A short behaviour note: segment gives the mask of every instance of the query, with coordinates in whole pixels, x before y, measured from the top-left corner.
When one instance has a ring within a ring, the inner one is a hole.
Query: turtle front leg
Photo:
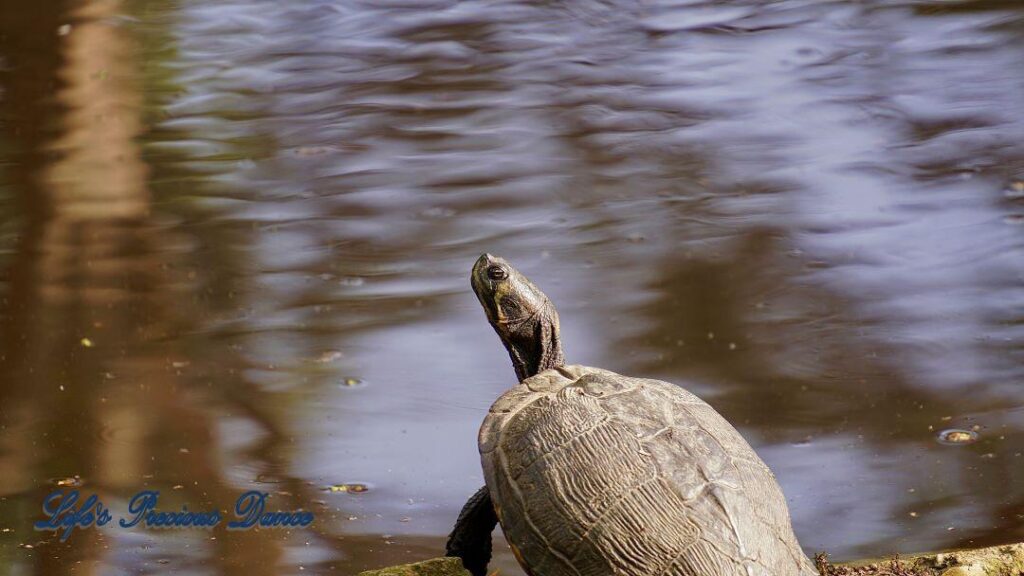
[[[486,576],[486,570],[492,554],[491,534],[498,521],[488,489],[485,485],[471,497],[462,509],[446,544],[446,556],[460,558],[464,566],[474,576]]]

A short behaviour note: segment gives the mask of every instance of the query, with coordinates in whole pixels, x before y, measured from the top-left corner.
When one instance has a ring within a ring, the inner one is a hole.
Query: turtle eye
[[[487,270],[487,275],[489,279],[494,280],[503,280],[508,278],[508,273],[501,266],[495,265],[491,265]]]

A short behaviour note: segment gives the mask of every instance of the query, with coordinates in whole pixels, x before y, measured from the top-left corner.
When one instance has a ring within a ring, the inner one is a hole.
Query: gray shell
[[[770,576],[810,576],[818,574],[800,548],[793,533],[785,500],[773,474],[732,426],[706,403],[679,387],[656,380],[632,378],[592,367],[568,366],[530,377],[501,396],[493,405],[480,430],[479,443],[486,482],[508,542],[529,574],[537,576]]]

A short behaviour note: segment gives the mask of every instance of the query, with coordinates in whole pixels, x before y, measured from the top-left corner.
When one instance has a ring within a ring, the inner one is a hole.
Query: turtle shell
[[[592,367],[568,366],[540,373],[512,388],[494,403],[480,430],[479,443],[486,482],[504,532],[522,567],[533,576],[735,576],[809,576],[818,574],[800,548],[792,530],[786,502],[774,475],[735,429],[709,405],[680,387],[656,380],[632,378]]]

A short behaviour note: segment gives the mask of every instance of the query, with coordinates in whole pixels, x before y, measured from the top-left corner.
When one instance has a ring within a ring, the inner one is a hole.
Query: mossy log
[[[1018,576],[1024,573],[1024,543],[969,550],[960,550],[893,558],[888,560],[860,561],[831,566],[823,555],[819,555],[817,559],[818,568],[824,576]]]
[[[1024,543],[985,548],[916,555],[882,560],[871,560],[831,565],[823,554],[817,557],[819,569],[824,576],[1019,576],[1024,574]],[[436,558],[427,561],[364,572],[358,576],[470,576],[456,558]]]

